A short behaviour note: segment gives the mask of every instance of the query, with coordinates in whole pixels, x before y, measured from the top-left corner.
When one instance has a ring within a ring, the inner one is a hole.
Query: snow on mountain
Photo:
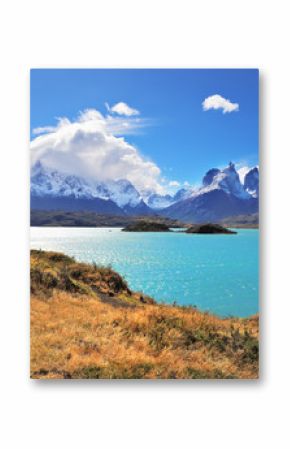
[[[192,196],[194,197],[215,190],[221,190],[238,198],[243,199],[249,199],[251,195],[246,191],[241,183],[240,178],[235,168],[234,164],[230,162],[226,168],[222,169],[212,169],[207,172],[203,179],[203,186],[195,191]]]
[[[219,169],[215,168],[208,171],[204,177],[202,186],[188,193],[186,198],[176,202],[161,212],[170,218],[175,218],[190,222],[202,222],[220,220],[230,215],[249,214],[258,212],[258,200],[251,189],[253,180],[256,175],[251,174],[247,181],[249,185],[249,188],[243,185],[233,163],[230,162],[228,166],[223,169]],[[245,182],[246,180],[248,175],[245,175]]]
[[[228,166],[222,169],[213,168],[208,171],[203,178],[201,187],[196,189],[183,189],[177,192],[173,202],[175,202],[189,198],[193,198],[215,190],[221,190],[226,193],[235,196],[236,198],[243,199],[257,198],[259,190],[259,168],[255,167],[251,168],[245,167],[237,171],[234,164],[231,161]]]
[[[92,185],[83,179],[75,176],[62,173],[44,166],[39,161],[32,167],[31,174],[31,195],[39,197],[66,197],[73,196],[76,198],[92,198],[97,195]],[[104,195],[101,188],[100,190],[99,195]]]
[[[173,195],[168,194],[166,195],[162,195],[154,193],[149,196],[146,200],[146,204],[153,209],[158,209],[160,210],[170,206],[171,205],[177,202],[185,199],[190,197],[193,193],[193,189],[192,188],[188,188],[188,189],[183,188],[179,190]]]
[[[222,169],[213,168],[205,174],[201,187],[193,189],[192,187],[180,189],[173,195],[161,195],[153,192],[144,199],[129,180],[124,179],[105,181],[98,181],[87,179],[61,172],[44,166],[39,161],[31,168],[31,207],[37,208],[60,209],[93,210],[106,213],[142,215],[151,214],[153,210],[166,215],[176,218],[192,220],[216,219],[228,215],[257,212],[258,208],[259,180],[259,172],[258,167],[245,170],[242,174],[237,172],[233,163]]]
[[[188,198],[194,193],[194,189],[190,187],[188,188],[183,188],[177,191],[174,196],[173,198],[173,202],[176,202],[184,200]]]
[[[107,190],[108,198],[115,202],[119,207],[129,206],[131,207],[135,207],[143,201],[141,196],[135,188],[129,181],[124,179],[122,179],[115,181],[110,181],[106,182],[106,186]]]
[[[80,177],[59,172],[59,171],[45,167],[38,161],[32,168],[31,173],[31,195],[37,197],[73,197],[77,199],[93,199],[98,198],[104,200],[110,200],[117,204],[121,209],[125,206],[136,207],[142,202],[142,198],[136,189],[129,181],[121,179],[116,181],[100,182],[90,181]]]
[[[237,171],[238,174],[240,179],[240,181],[244,186],[244,179],[246,175],[251,169],[251,168],[247,166],[242,166],[244,167],[239,168]]]
[[[162,209],[167,207],[173,204],[174,200],[172,196],[168,194],[166,195],[162,195],[154,193],[153,192],[146,200],[146,204],[153,209]]]

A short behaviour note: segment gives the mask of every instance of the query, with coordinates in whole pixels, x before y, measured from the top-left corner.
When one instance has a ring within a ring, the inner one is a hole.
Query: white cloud
[[[181,184],[177,181],[170,181],[169,184],[170,187],[179,187],[180,185]]]
[[[34,138],[31,142],[31,154],[32,164],[39,160],[45,165],[67,173],[100,180],[127,179],[131,181],[142,194],[151,191],[163,194],[165,190],[161,183],[161,173],[159,167],[153,162],[141,155],[137,148],[126,141],[124,136],[133,132],[146,125],[143,119],[127,117],[124,121],[122,117],[104,117],[98,110],[90,109],[80,113],[76,120],[71,121],[66,118],[59,119],[56,127],[43,127],[34,131],[43,133]],[[118,137],[121,133],[123,137]]]
[[[211,109],[216,109],[214,110],[222,109],[223,113],[223,114],[228,113],[239,110],[239,104],[237,103],[233,103],[228,99],[226,99],[220,95],[216,94],[211,96],[210,96],[205,99],[202,104],[204,112],[205,111],[207,111]]]
[[[110,113],[114,113],[122,116],[126,116],[129,117],[139,115],[140,113],[138,110],[131,107],[127,104],[124,102],[120,102],[110,107],[108,103],[105,104],[107,109]]]

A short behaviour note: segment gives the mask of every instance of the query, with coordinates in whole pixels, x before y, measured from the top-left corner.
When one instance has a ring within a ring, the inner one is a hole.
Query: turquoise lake
[[[144,292],[161,302],[195,306],[204,311],[212,312],[221,316],[233,316],[246,317],[258,312],[258,252],[259,230],[238,229],[236,235],[190,235],[176,232],[166,233],[127,233],[118,228],[31,228],[31,248],[38,249],[59,251],[75,257],[79,261],[110,265],[126,278],[131,289]]]

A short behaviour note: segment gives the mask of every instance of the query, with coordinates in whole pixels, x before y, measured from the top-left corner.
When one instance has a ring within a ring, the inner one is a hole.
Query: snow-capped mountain
[[[187,187],[189,188],[183,188],[177,191],[174,196],[173,198],[173,202],[176,202],[184,200],[188,198],[193,194],[194,190],[192,187]]]
[[[254,213],[258,212],[259,176],[259,171],[257,167],[249,169],[240,176],[232,163],[222,169],[213,168],[205,174],[200,188],[194,188],[181,189],[173,195],[161,195],[154,193],[144,199],[131,182],[125,179],[121,179],[114,181],[99,181],[91,180],[61,172],[44,166],[38,161],[31,169],[31,209],[61,210],[90,210],[100,213],[119,215],[152,215],[156,213],[190,222],[217,221],[229,216]]]
[[[187,189],[183,188],[174,193],[176,194],[174,195],[162,195],[154,193],[149,196],[146,200],[146,204],[153,209],[158,210],[160,210],[170,206],[171,205],[177,202],[188,198],[192,195],[193,191],[192,187]]]
[[[221,190],[238,198],[243,199],[248,199],[252,196],[244,189],[244,187],[241,183],[240,178],[235,168],[234,164],[230,162],[226,168],[222,169],[212,169],[207,172],[203,179],[203,186],[195,191],[192,196],[196,196],[202,194],[207,193],[214,190]]]
[[[58,171],[44,166],[38,161],[32,168],[31,173],[31,207],[39,209],[42,208],[54,209],[59,208],[78,210],[84,209],[95,210],[100,212],[115,213],[121,214],[125,212],[133,213],[135,209],[138,213],[148,213],[149,211],[140,194],[128,180],[122,179],[116,181],[98,182],[86,179],[76,176],[64,173]]]
[[[173,196],[169,195],[170,194],[165,195],[161,195],[156,193],[152,193],[146,200],[146,204],[153,209],[157,209],[156,210],[165,208],[169,206],[174,203]]]
[[[200,222],[209,221],[217,221],[228,216],[234,215],[256,213],[258,210],[258,203],[257,196],[253,194],[253,180],[257,181],[255,185],[255,192],[258,190],[258,173],[250,171],[245,177],[245,184],[243,185],[233,163],[230,162],[228,166],[223,169],[219,169],[215,168],[208,171],[203,179],[203,185],[199,188],[191,191],[188,197],[180,201],[176,202],[162,211],[162,213],[173,218],[177,218],[186,221]]]

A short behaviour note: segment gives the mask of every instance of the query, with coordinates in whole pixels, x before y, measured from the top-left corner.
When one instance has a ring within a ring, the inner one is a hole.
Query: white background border
[[[1,78],[1,176],[1,307],[0,311],[1,371],[1,426],[0,443],[3,448],[86,448],[90,447],[119,448],[181,448],[191,446],[199,448],[218,448],[289,447],[288,421],[289,383],[289,342],[288,330],[290,321],[289,268],[289,51],[289,14],[286,1],[265,2],[252,0],[186,1],[90,0],[10,1],[0,6]],[[245,381],[154,381],[80,382],[76,381],[38,382],[29,380],[29,306],[28,283],[29,162],[28,155],[29,131],[29,71],[33,67],[259,67],[261,83],[261,137],[262,195],[261,296],[262,330],[261,379],[257,382]]]

